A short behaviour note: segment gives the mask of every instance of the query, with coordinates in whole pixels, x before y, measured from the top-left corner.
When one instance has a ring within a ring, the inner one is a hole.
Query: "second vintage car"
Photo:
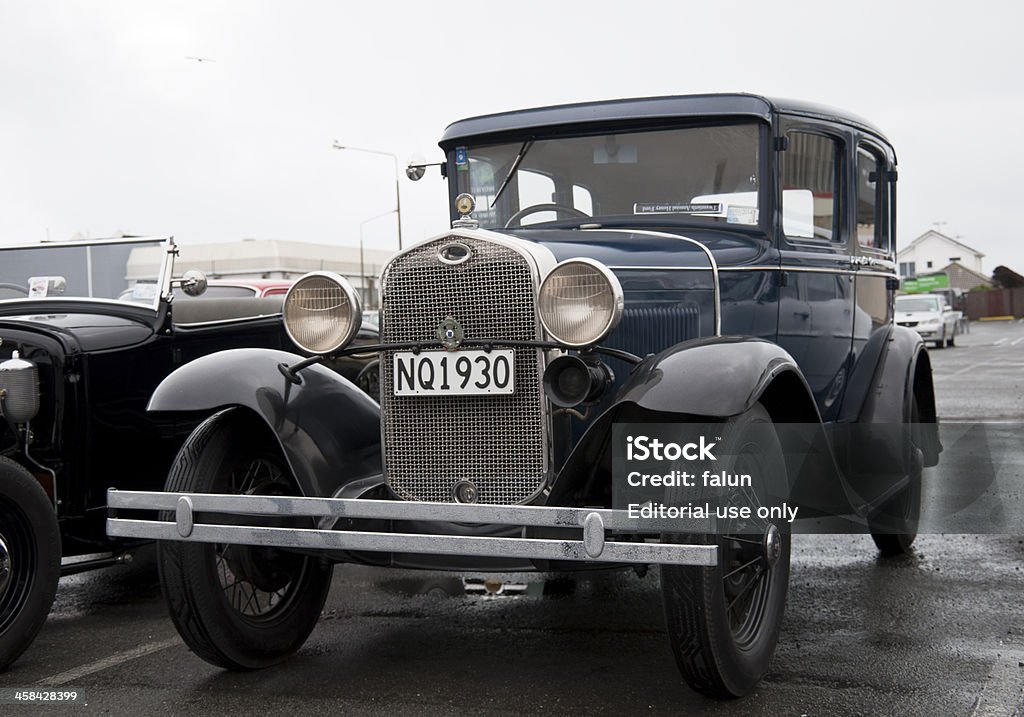
[[[788,506],[808,515],[849,515],[866,527],[885,556],[907,551],[916,536],[922,469],[939,458],[930,361],[916,332],[894,325],[896,153],[878,128],[847,113],[804,103],[728,94],[619,100],[524,110],[467,119],[450,125],[442,138],[453,228],[397,254],[381,276],[380,403],[318,364],[365,349],[350,347],[362,311],[352,286],[338,276],[317,272],[296,281],[284,301],[285,326],[307,355],[249,348],[206,356],[175,371],[154,393],[148,410],[163,415],[217,412],[196,429],[177,456],[163,492],[109,491],[111,536],[159,539],[163,591],[177,630],[197,656],[228,669],[253,669],[277,663],[299,648],[318,621],[336,561],[402,567],[512,571],[659,565],[669,644],[683,677],[693,689],[719,698],[749,694],[768,669],[781,627],[789,576],[791,513],[769,511],[769,479],[719,492],[735,517],[716,522],[691,509],[686,516],[638,521],[620,500],[622,452],[641,446],[640,432],[700,433],[700,439],[674,449],[688,458],[719,461],[720,475],[781,477]]]
[[[125,558],[141,541],[107,538],[105,489],[114,481],[140,489],[159,488],[180,445],[203,416],[164,416],[145,412],[146,403],[160,381],[179,366],[210,353],[241,346],[294,350],[281,318],[282,296],[258,298],[255,291],[288,289],[261,282],[241,293],[205,292],[206,278],[196,271],[174,278],[175,243],[167,238],[126,238],[0,247],[0,671],[12,662],[29,644],[46,619],[60,575],[111,565]],[[355,381],[366,359],[344,359],[333,366]],[[376,341],[376,331],[369,329],[357,342]]]

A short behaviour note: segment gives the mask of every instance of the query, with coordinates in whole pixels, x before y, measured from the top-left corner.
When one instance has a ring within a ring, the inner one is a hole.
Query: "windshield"
[[[166,253],[163,239],[149,239],[61,244],[44,244],[16,247],[0,247],[0,302],[23,300],[75,300],[79,299],[125,301],[157,308],[162,263]]]
[[[939,303],[937,297],[897,297],[895,307],[897,311],[906,312],[939,311]]]
[[[756,225],[759,219],[760,125],[752,123],[538,139],[455,149],[450,158],[455,168],[457,193],[472,193],[477,203],[473,215],[484,229],[540,225],[551,222],[596,223],[614,218],[621,223],[643,217],[668,224],[701,221]]]

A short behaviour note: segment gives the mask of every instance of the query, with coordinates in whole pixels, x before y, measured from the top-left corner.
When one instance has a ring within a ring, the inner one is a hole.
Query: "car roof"
[[[883,132],[869,122],[848,112],[816,103],[743,93],[718,93],[619,99],[547,106],[478,116],[456,121],[447,127],[439,144],[447,149],[461,139],[486,135],[494,135],[523,129],[594,123],[710,116],[734,116],[756,118],[769,121],[774,113],[794,114],[852,125],[876,135],[889,144]]]

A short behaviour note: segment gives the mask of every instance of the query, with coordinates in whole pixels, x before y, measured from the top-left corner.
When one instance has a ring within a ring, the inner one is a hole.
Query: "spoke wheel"
[[[230,669],[256,669],[278,663],[299,649],[315,626],[329,590],[332,566],[310,557],[273,548],[227,544],[209,544],[169,541],[160,543],[158,550],[162,589],[175,626],[192,651],[210,663]],[[293,495],[297,492],[287,467],[275,447],[266,448],[265,429],[257,420],[236,410],[217,414],[198,427],[179,452],[168,479],[168,492],[203,492],[240,495]],[[282,518],[267,521],[267,527],[309,527],[309,519]],[[227,525],[236,518],[221,514],[216,521]]]
[[[665,536],[670,540],[717,545],[719,562],[714,567],[661,566],[661,583],[669,641],[678,666],[686,682],[697,691],[716,698],[732,698],[748,694],[768,670],[780,629],[788,586],[790,551],[789,527],[756,516],[756,508],[769,504],[757,480],[785,480],[785,462],[781,447],[766,410],[759,405],[727,422],[723,428],[729,445],[739,446],[727,471],[754,476],[752,488],[741,488],[729,492],[727,503],[752,507],[751,518],[729,520],[717,535]],[[772,488],[773,495],[785,495]]]
[[[59,526],[50,500],[33,476],[18,464],[0,456],[0,671],[4,670],[27,649],[44,624],[54,599],[60,574],[61,548]]]

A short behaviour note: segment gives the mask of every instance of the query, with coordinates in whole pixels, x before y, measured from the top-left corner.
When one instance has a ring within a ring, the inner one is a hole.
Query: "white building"
[[[897,252],[900,277],[907,277],[938,272],[952,263],[956,263],[978,274],[983,274],[982,263],[983,253],[957,240],[933,230],[929,230],[914,240],[908,245]]]

